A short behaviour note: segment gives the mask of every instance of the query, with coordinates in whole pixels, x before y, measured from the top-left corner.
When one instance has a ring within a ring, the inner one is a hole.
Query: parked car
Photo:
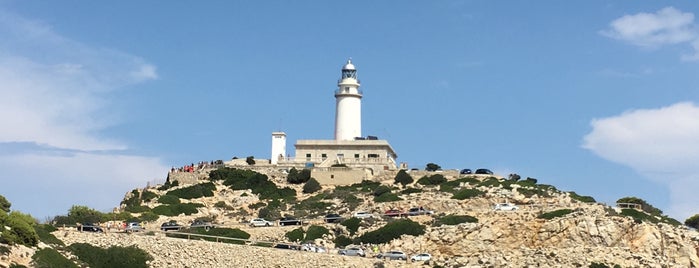
[[[385,211],[384,215],[388,217],[403,217],[407,216],[407,214],[399,210],[395,209],[390,209],[386,211]]]
[[[177,222],[173,221],[169,221],[162,224],[160,229],[163,231],[167,231],[172,230],[178,231],[184,226],[179,225]]]
[[[518,210],[518,208],[517,206],[510,203],[500,203],[495,205],[494,210],[499,211],[513,211]]]
[[[328,223],[338,223],[342,221],[344,219],[338,214],[330,213],[332,214],[327,214],[324,219],[325,222]]]
[[[210,222],[199,219],[195,220],[191,223],[190,228],[203,228],[207,231],[214,227],[214,225]]]
[[[349,247],[345,249],[340,249],[338,252],[338,254],[342,255],[351,256],[358,256],[365,257],[366,255],[364,251],[360,248],[356,247]]]
[[[431,260],[431,254],[427,253],[422,253],[415,255],[411,257],[411,261],[415,262],[418,261],[427,261]]]
[[[250,226],[255,227],[272,226],[273,224],[273,223],[264,219],[260,218],[255,218],[250,221]]]
[[[381,253],[376,256],[377,258],[381,259],[400,260],[407,260],[407,255],[404,253],[400,251],[386,251],[388,252]]]
[[[301,245],[301,250],[306,251],[313,252],[322,253],[326,252],[326,249],[323,247],[318,246],[314,244],[307,243]]]
[[[426,215],[430,215],[434,214],[434,211],[430,210],[427,210],[422,207],[417,207],[413,208],[410,208],[408,212],[408,216]]]
[[[365,211],[358,211],[360,212],[355,212],[353,215],[353,217],[361,219],[368,218],[373,218],[373,214],[370,213]]]
[[[301,246],[297,245],[289,244],[284,244],[280,243],[275,245],[274,248],[283,249],[297,250],[301,250]]]
[[[280,218],[279,224],[280,226],[293,225],[302,225],[302,221],[292,217],[285,217],[281,219]]]
[[[104,232],[102,228],[91,223],[84,223],[82,224],[77,226],[78,231],[97,232]]]
[[[462,169],[460,172],[460,174],[472,174],[472,170],[470,169]]]
[[[137,222],[129,222],[126,227],[125,232],[129,233],[132,232],[139,232],[144,230],[144,228]]]
[[[482,168],[481,169],[477,169],[475,172],[475,174],[486,174],[493,175],[493,172],[491,170]]]

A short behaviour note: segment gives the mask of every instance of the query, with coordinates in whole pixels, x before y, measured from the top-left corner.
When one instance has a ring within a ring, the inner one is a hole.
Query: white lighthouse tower
[[[350,58],[342,68],[342,74],[341,78],[338,82],[338,90],[335,92],[336,104],[335,140],[353,140],[357,137],[361,137],[361,102],[362,94],[359,89],[360,85],[355,68]]]

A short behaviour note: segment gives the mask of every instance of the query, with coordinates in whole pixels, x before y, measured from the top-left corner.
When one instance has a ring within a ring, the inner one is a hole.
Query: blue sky
[[[209,1],[203,2],[122,1],[111,3],[88,1],[57,2],[0,0],[0,169],[1,193],[13,203],[13,208],[41,218],[65,213],[75,203],[106,211],[117,205],[127,190],[163,181],[169,168],[193,162],[249,156],[269,158],[272,131],[286,131],[290,153],[296,139],[332,139],[336,85],[342,64],[351,56],[363,86],[363,134],[388,139],[398,154],[398,161],[420,168],[432,161],[446,168],[489,168],[502,175],[515,173],[610,203],[624,196],[639,196],[680,221],[698,212],[699,197],[690,190],[699,187],[699,44],[698,4],[693,1],[499,1],[359,1],[334,3],[313,1]]]

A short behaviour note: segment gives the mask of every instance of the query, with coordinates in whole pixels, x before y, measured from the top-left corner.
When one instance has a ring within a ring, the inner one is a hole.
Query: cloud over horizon
[[[5,182],[22,177],[27,179],[4,185],[0,192],[14,204],[13,208],[34,214],[38,217],[58,213],[65,213],[69,207],[56,207],[63,202],[88,205],[101,209],[115,206],[125,192],[141,181],[145,182],[165,173],[167,169],[158,158],[127,154],[128,142],[100,134],[105,128],[119,124],[123,111],[114,110],[113,103],[105,94],[131,84],[157,79],[157,68],[138,57],[112,49],[96,48],[61,35],[53,30],[52,26],[0,9],[0,93],[3,97],[0,101],[0,123],[3,127],[0,137],[0,148],[12,147],[0,152],[1,165]],[[33,194],[52,197],[57,202],[50,204],[31,204]],[[26,192],[32,189],[37,189],[31,195]]]
[[[699,197],[692,191],[686,190],[699,188],[699,168],[696,164],[699,160],[699,107],[690,102],[683,102],[655,109],[639,109],[627,111],[619,115],[591,120],[592,131],[584,137],[582,147],[607,160],[627,166],[633,169],[642,176],[655,182],[667,186],[670,191],[670,207],[666,213],[675,217],[679,220],[683,220],[692,215],[699,213],[694,204],[699,203]]]
[[[689,12],[683,12],[673,7],[666,7],[659,10],[655,13],[646,13],[642,12],[634,15],[626,15],[612,21],[609,25],[609,29],[599,32],[604,36],[629,43],[636,46],[654,49],[665,45],[688,44],[693,49],[691,53],[682,55],[681,59],[687,61],[694,61],[699,60],[699,33],[697,26],[694,22],[694,14]]]

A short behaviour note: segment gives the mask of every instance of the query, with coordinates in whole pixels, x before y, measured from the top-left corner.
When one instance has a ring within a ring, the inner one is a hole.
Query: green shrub
[[[377,197],[386,193],[390,193],[391,191],[390,187],[383,185],[381,185],[374,190],[373,194],[376,198]]]
[[[153,200],[159,196],[156,193],[146,190],[142,192],[140,198],[142,201],[147,202]]]
[[[11,251],[6,245],[2,244],[0,244],[0,255],[9,255],[9,254]]]
[[[78,257],[80,261],[85,262],[90,267],[96,268],[119,267],[130,267],[137,268],[141,267],[145,268],[148,267],[147,262],[153,259],[148,253],[134,246],[122,247],[113,246],[106,249],[99,248],[86,243],[74,243],[66,248]]]
[[[10,210],[11,204],[4,196],[0,195],[0,211],[7,212],[11,211]]]
[[[345,220],[340,223],[342,225],[346,227],[352,237],[358,231],[359,227],[360,227],[361,219],[355,217],[351,217],[351,218]]]
[[[304,184],[303,189],[303,193],[313,193],[318,191],[322,189],[322,188],[318,181],[314,178],[311,178]]]
[[[270,181],[266,175],[250,170],[239,170],[237,169],[224,167],[210,172],[209,177],[210,180],[223,180],[223,184],[234,190],[239,190],[250,189],[253,194],[258,194],[260,199],[275,199],[294,200],[296,196],[296,191],[288,187],[279,189],[274,182]]]
[[[250,156],[246,157],[246,163],[249,165],[254,165],[256,163],[254,159],[254,156]]]
[[[481,196],[485,193],[484,192],[477,189],[472,189],[466,188],[468,189],[463,189],[453,194],[452,199],[462,200],[476,197]]]
[[[353,184],[349,186],[338,186],[334,189],[342,191],[343,190],[350,191],[372,192],[379,186],[382,184],[378,182],[367,180],[363,180],[362,182]]]
[[[336,247],[339,248],[343,248],[353,243],[352,239],[342,235],[335,237],[334,242]]]
[[[103,213],[85,206],[73,205],[69,210],[67,217],[68,222],[64,224],[68,224],[73,225],[77,223],[95,223],[100,222],[103,217]]]
[[[404,170],[399,170],[399,171],[395,177],[394,180],[394,184],[400,184],[403,186],[405,186],[409,184],[414,182],[414,179]]]
[[[34,266],[38,268],[77,268],[78,266],[74,263],[59,253],[59,252],[52,248],[44,248],[36,251],[32,258]]]
[[[179,204],[180,202],[180,198],[174,195],[167,194],[160,197],[159,196],[158,202],[162,204]]]
[[[686,226],[691,227],[697,229],[699,229],[699,214],[696,214],[686,219],[684,223]]]
[[[0,243],[8,244],[11,245],[18,244],[32,247],[38,245],[39,238],[33,227],[37,222],[29,215],[17,211],[13,211],[8,214],[4,212],[0,212],[0,226],[9,228],[9,230],[3,228],[0,233]]]
[[[552,211],[545,213],[544,213],[538,216],[538,218],[545,219],[549,219],[549,220],[557,217],[561,217],[571,213],[574,211],[570,209],[561,209],[559,210]]]
[[[425,170],[428,171],[436,171],[441,169],[442,168],[438,165],[434,163],[429,163],[425,165],[427,166],[426,167]]]
[[[38,224],[33,226],[34,229],[40,241],[45,243],[47,244],[58,245],[63,246],[64,244],[61,240],[55,237],[51,232],[53,232],[57,230],[57,228],[49,224]]]
[[[314,240],[318,238],[322,238],[322,236],[326,234],[330,234],[329,230],[325,227],[316,225],[312,225],[311,227],[310,225],[306,231],[304,241],[310,241]]]
[[[198,212],[198,207],[203,207],[203,205],[199,203],[178,203],[180,204],[162,205],[158,206],[152,209],[151,212],[158,215],[171,216],[177,216],[181,214],[189,215],[194,214]]]
[[[404,200],[397,195],[393,193],[385,193],[379,196],[375,196],[373,200],[376,202],[390,202]]]
[[[294,242],[299,241],[303,241],[304,237],[304,231],[302,227],[299,227],[299,228],[292,230],[286,233],[285,236],[288,240],[289,241]]]
[[[248,208],[252,210],[258,209],[267,206],[267,204],[263,202],[259,202],[257,203],[248,205]]]
[[[641,209],[647,213],[658,216],[662,214],[662,212],[660,209],[656,208],[649,204],[644,200],[636,197],[625,197],[617,200],[616,203],[630,203],[637,204],[641,205]]]
[[[420,193],[424,191],[422,189],[414,188],[407,188],[399,192],[403,195],[407,195],[413,193]]]
[[[417,183],[424,185],[438,185],[447,181],[447,180],[443,175],[439,174],[433,174],[435,175],[428,176],[424,176],[417,181]]]
[[[478,219],[474,217],[466,215],[447,215],[445,216],[440,218],[435,222],[435,226],[446,225],[457,225],[461,223],[477,223]]]
[[[396,239],[405,234],[408,235],[417,236],[421,235],[425,233],[425,227],[416,222],[414,222],[408,219],[401,219],[389,223],[382,227],[374,231],[369,232],[362,235],[359,240],[364,243],[371,243],[378,244],[387,243],[394,239]]]
[[[576,193],[572,191],[568,193],[570,194],[571,199],[586,203],[595,203],[596,201],[593,197],[589,196],[581,196]]]
[[[168,192],[167,194],[176,196],[183,199],[191,199],[203,197],[212,197],[214,194],[215,189],[216,191],[216,186],[210,182],[205,183],[201,183],[186,187],[173,190]]]
[[[299,171],[294,168],[293,167],[287,175],[287,181],[288,183],[297,184],[305,183],[311,179],[311,170],[307,169],[303,169]]]
[[[159,216],[151,211],[148,211],[143,213],[137,218],[139,218],[139,222],[151,222],[156,221],[159,217]]]
[[[477,187],[497,187],[501,185],[501,183],[499,179],[495,177],[488,177],[482,181],[478,184],[477,183]]]
[[[171,181],[168,173],[168,176],[165,183],[161,186],[157,188],[158,190],[163,191],[167,190],[173,187],[179,186],[179,182],[177,181]]]

